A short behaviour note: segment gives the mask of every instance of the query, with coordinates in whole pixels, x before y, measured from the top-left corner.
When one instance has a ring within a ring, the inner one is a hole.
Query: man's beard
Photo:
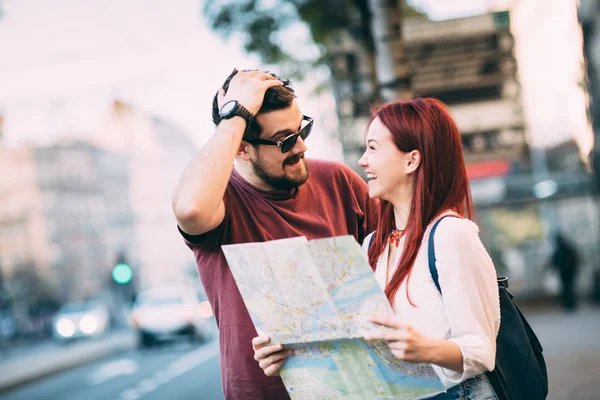
[[[267,172],[260,160],[255,161],[251,161],[252,168],[255,175],[265,182],[268,185],[277,190],[290,190],[298,187],[305,183],[309,176],[309,169],[303,153],[286,158],[283,163],[284,171],[286,165],[292,165],[298,162],[298,159],[303,164],[306,172],[300,176],[293,177],[289,177],[285,175],[281,176],[275,176]]]

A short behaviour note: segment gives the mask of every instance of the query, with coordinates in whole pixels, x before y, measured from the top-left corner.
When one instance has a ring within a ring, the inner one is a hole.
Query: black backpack
[[[545,361],[542,353],[543,349],[537,337],[513,300],[513,296],[508,290],[508,278],[498,278],[498,284],[500,303],[501,322],[496,342],[497,347],[496,352],[495,370],[486,373],[496,393],[501,400],[545,400],[548,393],[548,379]],[[435,264],[434,233],[443,218],[455,216],[449,215],[437,220],[431,230],[429,237],[428,259],[431,276],[440,294],[442,293]]]

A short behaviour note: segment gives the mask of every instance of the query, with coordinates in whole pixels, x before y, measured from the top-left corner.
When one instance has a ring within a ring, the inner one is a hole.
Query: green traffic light
[[[133,276],[133,272],[131,268],[128,264],[120,263],[114,267],[112,272],[112,276],[115,282],[119,284],[126,284],[130,282]]]

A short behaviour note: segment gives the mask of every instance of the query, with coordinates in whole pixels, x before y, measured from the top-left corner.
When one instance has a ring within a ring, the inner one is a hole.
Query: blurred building
[[[39,188],[34,149],[5,149],[0,147],[0,198],[0,265],[4,279],[11,277],[16,269],[17,264],[33,263],[41,270],[44,275],[49,276],[49,250],[45,238],[39,239],[39,233],[44,231],[43,222],[41,195]],[[31,247],[37,247],[42,247],[36,252],[30,250]],[[38,236],[37,240],[33,236]]]
[[[3,136],[4,130],[4,113],[1,107],[0,109],[0,141],[1,141]]]
[[[127,255],[137,267],[140,287],[155,285],[166,281],[183,279],[190,269],[195,270],[193,255],[185,245],[178,231],[171,204],[172,193],[185,167],[197,152],[194,145],[183,131],[165,120],[134,109],[122,101],[115,101],[111,113],[99,126],[92,139],[97,146],[127,157],[130,182],[129,200],[134,219],[135,241]]]
[[[525,137],[525,121],[520,93],[520,84],[517,77],[517,63],[514,53],[514,38],[509,28],[510,21],[508,12],[500,12],[466,18],[436,22],[424,20],[408,20],[405,27],[406,53],[412,77],[412,86],[415,93],[421,96],[434,96],[449,105],[462,135],[466,161],[471,166],[470,172],[482,175],[481,171],[506,173],[514,165],[519,166],[526,165],[528,148]]]
[[[510,30],[509,15],[506,11],[466,18],[436,22],[421,18],[414,18],[403,21],[403,32],[406,54],[413,92],[420,96],[434,96],[449,105],[462,134],[467,163],[478,166],[469,171],[505,174],[511,168],[527,169],[528,149],[525,132],[525,121],[520,94],[520,84],[517,77],[517,63],[514,53],[514,39]],[[354,166],[364,149],[363,136],[365,123],[369,116],[373,89],[370,77],[373,71],[359,45],[350,34],[342,32],[332,41],[331,48],[336,94],[346,161]]]
[[[586,84],[590,99],[589,113],[591,121],[594,139],[593,144],[593,150],[591,156],[591,162],[594,173],[595,192],[596,196],[600,193],[600,3],[596,0],[580,0],[579,11],[578,15],[582,30],[583,36],[583,50],[587,75]],[[597,260],[597,252],[594,258],[595,273],[592,278],[593,293],[592,296],[594,302],[600,303],[600,266]],[[600,242],[600,237],[595,237],[596,242]],[[598,244],[598,249],[600,249],[600,244]]]
[[[590,115],[595,139],[594,144],[593,157],[594,169],[596,172],[596,182],[597,188],[600,188],[600,181],[598,173],[600,169],[600,2],[593,0],[581,0],[579,11],[579,21],[580,19],[583,35],[583,50],[586,62],[587,82],[587,87],[590,98]]]
[[[598,205],[592,194],[591,179],[583,161],[590,148],[590,130],[586,115],[586,97],[582,87],[583,79],[580,32],[577,25],[575,0],[505,0],[494,5],[494,10],[501,6],[511,10],[445,21],[430,21],[424,18],[402,20],[405,60],[409,67],[411,86],[415,95],[436,97],[448,104],[462,135],[468,174],[486,244],[501,274],[507,274],[511,279],[512,289],[521,295],[544,293],[551,290],[549,256],[552,251],[550,237],[559,230],[576,241],[583,263],[579,282],[582,290],[588,290],[598,253],[599,225]],[[329,46],[345,161],[353,167],[364,150],[364,129],[370,116],[375,90],[374,61],[362,43],[355,40],[351,29],[335,34]],[[599,21],[597,12],[590,20]]]
[[[0,277],[7,282],[20,273],[27,280],[44,282],[48,290],[57,294],[60,301],[98,296],[110,288],[111,270],[121,256],[133,268],[134,285],[139,288],[174,280],[188,279],[195,269],[193,256],[178,233],[171,205],[172,192],[183,170],[196,152],[195,147],[181,130],[164,120],[135,110],[125,103],[116,100],[109,114],[86,141],[64,141],[49,147],[0,148]]]
[[[25,273],[40,279],[57,295],[60,301],[95,296],[108,287],[114,254],[120,249],[130,248],[134,237],[132,213],[128,199],[129,177],[126,158],[84,143],[65,143],[49,147],[8,149],[0,147],[0,219],[0,263],[3,278],[10,284],[12,277]],[[18,288],[11,289],[18,292]]]

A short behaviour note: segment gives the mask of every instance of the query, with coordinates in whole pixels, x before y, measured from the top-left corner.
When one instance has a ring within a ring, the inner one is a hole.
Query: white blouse
[[[469,220],[458,218],[445,218],[439,225],[435,234],[435,252],[439,283],[442,289],[443,297],[436,288],[430,273],[428,263],[428,238],[433,223],[427,228],[408,281],[408,293],[415,307],[409,303],[406,293],[406,279],[399,288],[394,301],[394,309],[403,321],[410,324],[424,335],[437,339],[451,340],[459,346],[463,357],[463,374],[434,365],[433,367],[444,386],[448,388],[494,368],[496,348],[496,338],[500,324],[500,310],[495,268],[479,237],[479,230],[476,224]],[[389,241],[377,263],[375,275],[380,287],[385,288]],[[390,279],[397,268],[404,243],[403,237],[395,255],[394,266],[389,275]],[[364,240],[363,250],[366,255],[372,233]]]

